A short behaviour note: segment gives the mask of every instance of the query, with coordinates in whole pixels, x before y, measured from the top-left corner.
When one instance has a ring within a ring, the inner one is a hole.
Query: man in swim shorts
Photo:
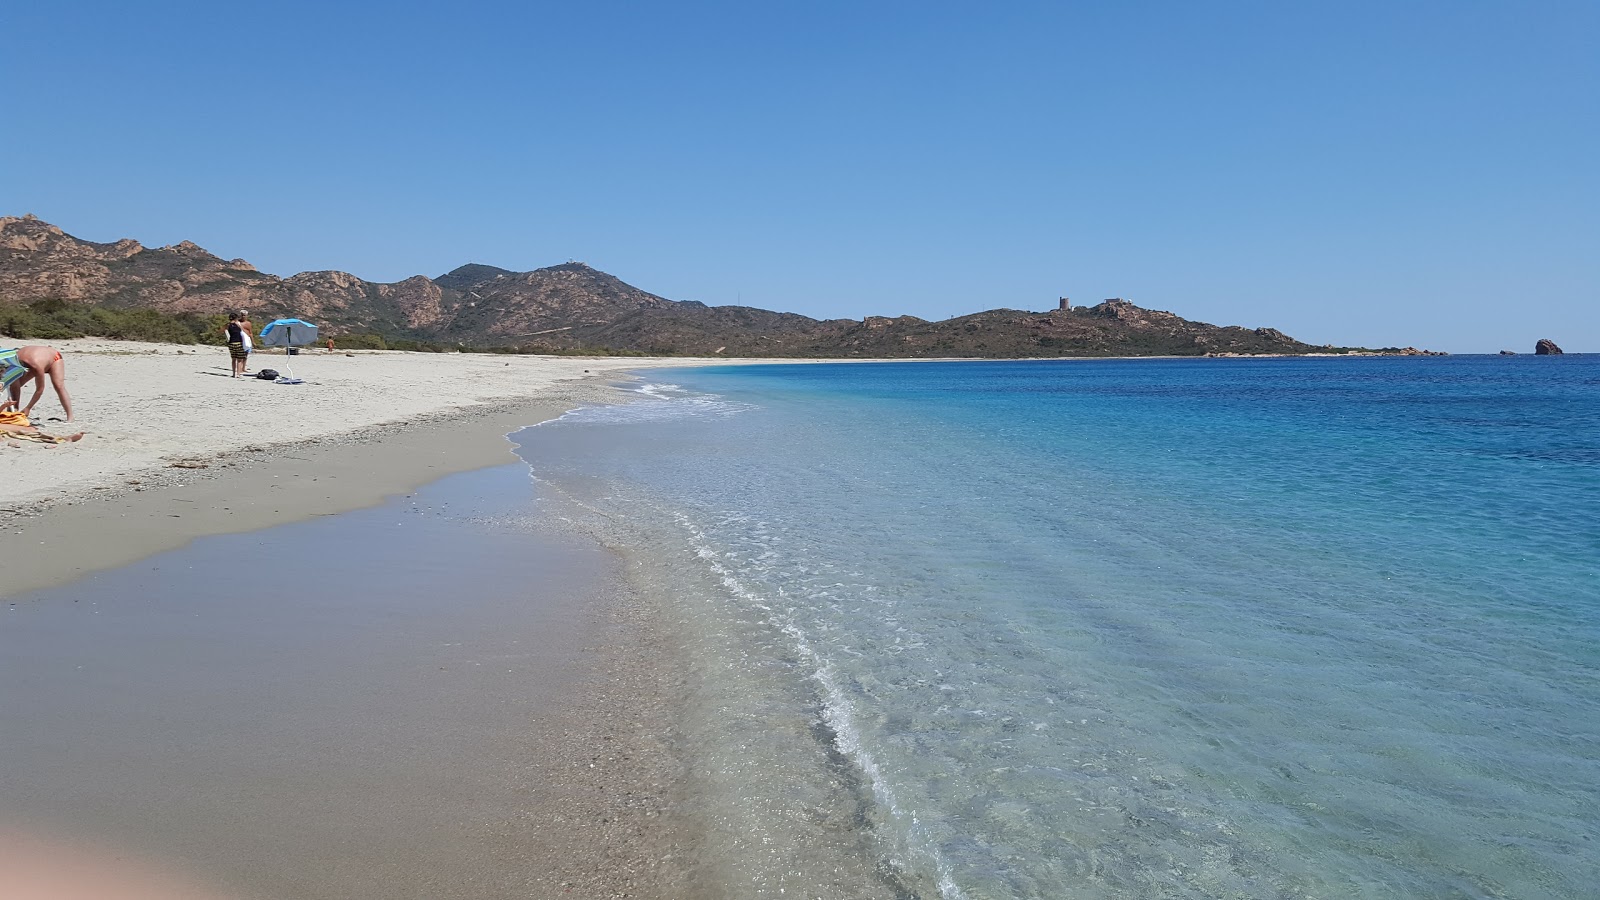
[[[8,350],[0,350],[0,387],[4,392],[5,400],[0,405],[0,410],[17,408],[29,415],[43,393],[45,379],[47,375],[66,414],[66,421],[71,422],[73,418],[71,399],[65,384],[65,365],[61,353],[53,348],[41,345],[32,345]],[[20,407],[22,389],[31,379],[35,385],[33,396],[25,407]]]

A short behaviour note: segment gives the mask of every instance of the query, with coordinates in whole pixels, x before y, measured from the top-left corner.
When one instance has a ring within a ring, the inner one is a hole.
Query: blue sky
[[[0,214],[34,213],[85,239],[197,244],[279,275],[330,267],[385,282],[478,261],[521,271],[577,258],[666,298],[752,305],[825,317],[907,313],[935,319],[999,306],[1033,309],[1119,296],[1202,321],[1276,327],[1311,343],[1420,346],[1461,352],[1528,351],[1543,336],[1575,351],[1600,349],[1600,2],[972,3],[375,4],[13,3],[0,16],[0,54],[9,86],[0,113]]]

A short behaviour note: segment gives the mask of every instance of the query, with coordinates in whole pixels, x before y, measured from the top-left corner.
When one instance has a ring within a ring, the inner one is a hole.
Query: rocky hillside
[[[529,351],[597,349],[668,354],[810,357],[1189,355],[1327,352],[1268,328],[1217,327],[1112,299],[1092,307],[1039,313],[1002,308],[933,323],[913,317],[824,320],[745,307],[714,307],[655,296],[578,262],[519,273],[486,265],[468,264],[435,279],[419,275],[391,284],[368,282],[342,271],[306,272],[285,279],[260,272],[243,259],[223,260],[188,242],[152,249],[130,239],[104,244],[80,240],[32,216],[0,218],[0,306],[52,300],[182,314],[248,309],[257,320],[292,315],[315,321],[331,334],[368,333],[477,347],[514,347]]]

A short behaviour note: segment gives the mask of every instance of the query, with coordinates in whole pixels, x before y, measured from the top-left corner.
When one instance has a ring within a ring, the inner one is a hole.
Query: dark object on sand
[[[1562,355],[1564,351],[1552,341],[1548,339],[1541,339],[1536,343],[1535,355]]]
[[[254,377],[263,380],[274,381],[279,377],[279,373],[273,369],[267,368],[259,371]]]

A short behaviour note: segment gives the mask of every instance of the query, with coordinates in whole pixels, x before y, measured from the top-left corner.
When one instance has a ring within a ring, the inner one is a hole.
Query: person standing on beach
[[[0,404],[0,410],[19,409],[25,415],[30,414],[43,393],[45,376],[48,376],[65,413],[65,421],[71,422],[73,418],[71,399],[65,384],[65,365],[61,353],[52,347],[40,345],[30,345],[10,350],[0,350],[0,384],[6,395],[4,402]],[[21,390],[31,379],[35,385],[34,395],[24,408],[20,406]]]
[[[244,344],[246,355],[246,370],[248,367],[248,357],[253,351],[253,324],[251,321],[247,310],[241,309],[238,314],[240,320],[241,332]]]
[[[230,320],[225,329],[227,345],[230,356],[232,373],[231,377],[239,377],[244,373],[249,353],[245,343],[247,333],[241,322],[242,317],[239,313],[235,313],[230,316]]]

